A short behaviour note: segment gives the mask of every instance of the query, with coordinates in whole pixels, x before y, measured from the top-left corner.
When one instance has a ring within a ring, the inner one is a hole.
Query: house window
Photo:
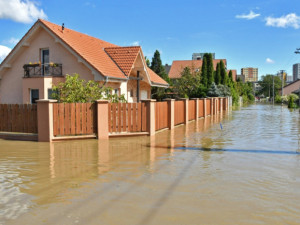
[[[119,89],[114,89],[114,93],[117,95],[119,95]]]
[[[39,98],[39,89],[32,89],[31,88],[30,93],[31,104],[36,104],[36,102]]]
[[[48,89],[48,99],[54,99],[53,94],[56,92],[52,90],[54,89]]]
[[[42,71],[41,71],[43,76],[50,75],[49,62],[50,62],[49,59],[49,49],[41,49],[41,55]]]

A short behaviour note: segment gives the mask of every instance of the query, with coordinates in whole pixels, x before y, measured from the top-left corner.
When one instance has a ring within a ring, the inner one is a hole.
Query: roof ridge
[[[117,47],[122,47],[115,44],[108,42],[96,37],[80,32],[66,27],[64,27],[65,32],[66,31],[69,31],[74,32],[78,34],[83,35],[90,38],[94,39],[98,41],[101,41],[107,43],[111,45],[115,45]],[[52,24],[50,25],[61,27],[60,25],[56,24],[46,20],[40,19],[37,20],[40,21],[45,25],[49,27],[49,24]],[[60,30],[61,32],[61,29]]]

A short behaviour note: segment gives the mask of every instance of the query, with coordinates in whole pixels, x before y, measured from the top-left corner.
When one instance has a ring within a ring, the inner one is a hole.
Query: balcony
[[[41,64],[35,63],[37,64],[26,64],[23,66],[24,70],[24,76],[25,78],[34,77],[56,76],[62,76],[62,64],[57,63],[53,63]]]

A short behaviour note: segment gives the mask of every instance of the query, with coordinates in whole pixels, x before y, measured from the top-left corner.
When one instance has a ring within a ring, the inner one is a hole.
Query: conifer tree
[[[211,53],[209,53],[205,54],[204,56],[205,58],[205,55],[206,55],[207,58],[207,72],[208,86],[209,88],[214,81],[214,71],[213,62],[213,58]]]
[[[217,63],[216,71],[215,76],[215,82],[218,86],[221,82],[221,72],[220,63]]]
[[[228,83],[230,86],[233,82],[233,77],[232,72],[230,69],[228,76],[228,80],[229,78]]]
[[[221,77],[221,84],[226,85],[227,83],[227,74],[223,60],[221,60],[220,63]]]
[[[150,68],[157,74],[164,79],[164,80],[169,81],[168,75],[166,73],[163,65],[162,64],[162,63],[159,51],[157,50],[156,50],[152,59],[151,66]]]
[[[204,57],[203,59],[201,71],[201,82],[203,86],[207,88],[208,87],[208,83],[207,70],[207,57]]]

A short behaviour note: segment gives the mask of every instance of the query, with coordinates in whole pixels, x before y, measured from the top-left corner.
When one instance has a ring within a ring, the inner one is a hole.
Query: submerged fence
[[[30,133],[37,133],[37,107],[36,105],[24,104],[0,104],[0,131],[5,132],[9,132]]]
[[[60,139],[96,137],[101,138],[107,138],[110,136],[121,135],[144,134],[153,135],[157,131],[164,129],[173,129],[175,125],[185,124],[191,121],[199,118],[217,114],[228,110],[228,98],[210,98],[208,99],[182,99],[177,101],[170,99],[161,102],[157,102],[153,100],[146,100],[141,103],[108,103],[108,101],[98,101],[95,103],[58,103],[54,100],[38,100],[38,105],[14,105],[0,104],[0,132],[37,133],[39,141],[50,141]]]
[[[73,135],[82,135],[97,134],[97,124],[96,107],[96,103],[57,103],[53,105],[53,132],[54,136]]]

